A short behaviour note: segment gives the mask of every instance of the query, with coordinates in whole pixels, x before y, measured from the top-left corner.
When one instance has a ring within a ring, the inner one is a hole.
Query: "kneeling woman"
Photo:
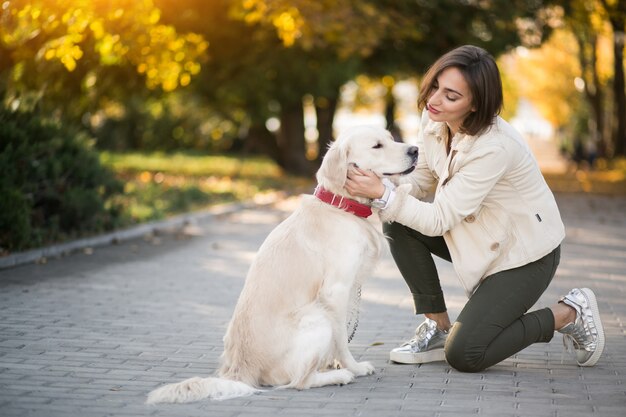
[[[461,371],[476,372],[498,363],[534,343],[551,341],[556,329],[574,346],[579,366],[592,366],[598,361],[604,346],[604,336],[594,292],[586,288],[574,289],[549,308],[528,312],[551,282],[560,260],[560,244],[566,234],[557,205],[528,146],[518,132],[498,116],[502,107],[502,89],[500,75],[494,59],[484,49],[464,45],[442,56],[427,72],[420,90],[418,106],[423,113],[418,140],[419,156],[416,171],[396,189],[369,173],[356,168],[349,172],[346,188],[351,194],[377,200],[394,259],[413,295],[416,314],[424,314],[427,320],[417,327],[415,338],[390,352],[391,361],[402,363],[422,363],[446,359],[452,367]],[[452,262],[469,298],[453,326],[450,321],[432,254]],[[432,202],[421,201],[434,187],[435,193]]]

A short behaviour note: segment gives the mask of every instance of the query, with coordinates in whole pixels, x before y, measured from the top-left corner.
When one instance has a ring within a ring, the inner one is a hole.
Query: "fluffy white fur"
[[[374,268],[384,241],[379,227],[368,219],[360,218],[310,196],[303,196],[300,207],[268,235],[251,266],[224,339],[224,350],[217,378],[192,378],[185,381],[160,387],[149,394],[147,403],[195,401],[204,398],[218,400],[253,394],[266,387],[306,389],[334,384],[348,384],[356,377],[374,373],[374,366],[368,362],[357,362],[349,351],[346,324],[351,291]],[[414,166],[418,150],[408,145],[394,142],[388,131],[378,128],[362,127],[347,130],[331,145],[316,176],[319,184],[335,194],[351,198],[344,188],[348,168],[352,163],[383,176],[405,173]],[[339,368],[331,365],[338,362]]]

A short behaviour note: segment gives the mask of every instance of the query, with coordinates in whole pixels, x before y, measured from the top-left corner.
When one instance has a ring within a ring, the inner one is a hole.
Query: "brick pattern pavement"
[[[355,357],[375,363],[376,373],[346,386],[321,388],[304,391],[270,391],[260,395],[221,402],[204,401],[185,405],[144,406],[146,393],[157,386],[196,375],[207,376],[216,370],[222,347],[221,340],[248,267],[260,243],[275,224],[287,215],[292,206],[245,210],[208,219],[201,225],[205,235],[195,238],[167,235],[96,249],[93,254],[81,253],[37,265],[29,265],[0,271],[0,413],[1,417],[28,416],[46,417],[153,416],[349,416],[524,416],[541,417],[626,416],[626,198],[561,195],[559,199],[568,232],[557,277],[536,307],[548,306],[573,286],[590,286],[597,292],[608,343],[603,357],[594,368],[578,368],[567,354],[561,364],[562,348],[559,334],[548,344],[537,344],[480,374],[462,374],[441,363],[410,366],[388,364],[388,351],[409,337],[417,323],[406,288],[388,254],[364,287],[360,325],[351,347]],[[466,300],[449,263],[438,263],[452,318],[456,317]]]

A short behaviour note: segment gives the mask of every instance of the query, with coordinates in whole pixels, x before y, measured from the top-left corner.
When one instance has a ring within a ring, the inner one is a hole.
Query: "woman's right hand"
[[[345,184],[345,188],[352,196],[374,199],[381,198],[385,192],[385,188],[381,180],[371,171],[363,170],[357,167],[352,167],[348,169],[347,179]]]

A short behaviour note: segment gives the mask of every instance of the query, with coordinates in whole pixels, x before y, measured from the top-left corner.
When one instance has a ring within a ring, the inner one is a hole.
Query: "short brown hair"
[[[503,102],[502,83],[497,65],[493,57],[484,49],[470,45],[466,45],[457,48],[440,57],[428,70],[424,77],[420,90],[417,103],[420,111],[424,109],[440,74],[447,68],[455,67],[462,73],[472,94],[472,106],[475,110],[466,117],[460,129],[464,133],[471,135],[477,135],[484,132],[493,123],[494,117],[502,111]]]

